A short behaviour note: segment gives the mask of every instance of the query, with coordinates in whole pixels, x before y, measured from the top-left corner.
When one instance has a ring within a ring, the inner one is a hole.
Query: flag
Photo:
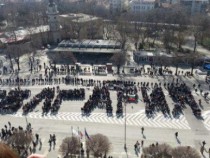
[[[77,132],[79,133],[81,140],[83,137],[83,133],[80,131]]]
[[[79,135],[77,131],[73,128],[72,129],[72,135],[77,136],[75,137],[79,137]]]
[[[90,140],[91,139],[88,134],[85,128],[85,136]]]

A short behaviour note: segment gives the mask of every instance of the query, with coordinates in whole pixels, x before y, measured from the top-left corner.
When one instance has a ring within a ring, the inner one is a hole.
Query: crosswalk
[[[145,115],[144,110],[142,110],[137,113],[131,114],[126,114],[126,124],[132,126],[138,126],[153,127],[162,128],[183,129],[191,129],[185,117],[183,116],[182,115],[179,119],[171,118],[166,118],[161,114],[156,115],[154,118],[150,118],[150,119]],[[69,121],[88,122],[97,123],[112,124],[123,125],[125,122],[125,117],[120,117],[118,118],[115,114],[111,117],[109,117],[104,113],[93,113],[89,116],[82,116],[81,113],[73,112],[60,112],[56,115],[51,115],[49,114],[44,116],[43,117],[41,112],[32,112],[34,113],[29,113],[26,118],[41,119],[45,119],[58,120]],[[14,117],[24,117],[21,112],[11,115]]]
[[[208,130],[210,131],[210,110],[203,112],[202,116],[204,120],[203,121],[204,125],[207,129]]]

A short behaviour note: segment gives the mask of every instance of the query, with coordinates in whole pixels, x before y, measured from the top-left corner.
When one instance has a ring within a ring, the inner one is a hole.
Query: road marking
[[[127,125],[134,126],[142,126],[153,127],[162,128],[183,129],[191,129],[185,117],[186,116],[180,116],[180,118],[179,119],[171,118],[167,118],[162,115],[163,114],[158,114],[153,118],[147,118],[147,116],[143,113],[135,114],[137,113],[133,114],[128,114],[126,115]],[[29,114],[26,117],[31,118],[42,119],[64,120],[65,121],[91,122],[98,123],[112,124],[123,125],[126,118],[122,117],[118,118],[114,113],[112,117],[108,117],[105,113],[93,113],[89,116],[82,116],[81,113],[65,112],[60,112],[56,115],[51,115],[49,114],[45,116],[42,116],[42,113],[38,112],[34,113],[33,112]],[[17,118],[18,117],[25,117],[20,112],[15,113],[17,114],[10,115]],[[209,119],[207,123],[209,127],[210,125],[210,121]]]

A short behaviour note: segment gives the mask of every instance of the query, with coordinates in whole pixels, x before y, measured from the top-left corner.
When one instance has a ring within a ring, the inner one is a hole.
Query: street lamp
[[[127,95],[128,94],[124,93],[124,102],[125,112],[125,116],[124,129],[124,147],[125,151],[127,151],[126,138],[126,131],[127,133],[126,129],[127,125],[126,127],[127,123],[126,125],[127,121],[126,112],[126,107]]]

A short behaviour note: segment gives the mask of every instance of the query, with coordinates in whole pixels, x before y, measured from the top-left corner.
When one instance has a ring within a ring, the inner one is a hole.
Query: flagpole
[[[79,128],[78,126],[78,130],[79,140],[80,148],[79,153],[79,157],[81,157],[81,142],[80,137]]]
[[[73,127],[71,126],[72,138],[73,136]]]
[[[86,137],[85,133],[86,129],[84,127],[84,138],[86,150],[85,152],[87,157],[87,150],[86,141]]]

